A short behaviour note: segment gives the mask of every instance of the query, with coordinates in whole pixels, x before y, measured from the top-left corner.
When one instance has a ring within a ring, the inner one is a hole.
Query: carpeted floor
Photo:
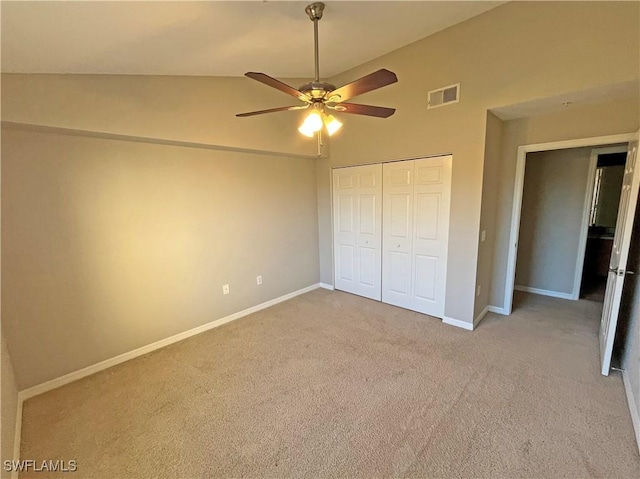
[[[489,314],[474,333],[442,324],[439,320],[344,293],[318,290],[32,399],[24,404],[22,459],[76,459],[79,471],[59,476],[88,478],[325,477],[424,477],[463,478],[640,477],[640,460],[620,375],[601,377],[598,364],[597,326],[600,304],[587,301],[574,302],[519,293],[514,314],[508,318]],[[31,477],[48,477],[41,472]]]

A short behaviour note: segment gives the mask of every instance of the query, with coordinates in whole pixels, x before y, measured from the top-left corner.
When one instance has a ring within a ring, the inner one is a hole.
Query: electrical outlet
[[[481,233],[481,242],[484,242],[486,239],[486,230],[482,230]]]
[[[477,297],[479,297],[481,293],[481,286],[479,283],[477,286]]]
[[[229,284],[226,284],[222,286],[223,295],[226,295],[230,293]]]
[[[263,281],[262,275],[259,275],[256,277],[256,281],[257,285],[262,285]]]

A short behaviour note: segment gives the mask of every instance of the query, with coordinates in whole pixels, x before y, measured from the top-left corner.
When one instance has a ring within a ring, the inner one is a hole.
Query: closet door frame
[[[391,302],[384,290],[384,256],[387,252],[384,248],[385,234],[383,211],[386,207],[384,199],[386,191],[385,181],[381,181],[382,193],[382,199],[379,210],[380,240],[380,267],[379,271],[380,283],[380,297],[373,297],[355,292],[354,293],[401,307],[440,318],[444,318],[444,312],[446,296],[446,288],[451,197],[452,177],[452,154],[443,154],[409,159],[384,161],[379,163],[332,168],[332,180],[331,184],[333,237],[332,242],[333,248],[334,282],[335,289],[346,290],[339,286],[338,275],[339,268],[338,261],[339,252],[337,248],[337,227],[336,184],[335,171],[350,168],[377,166],[381,169],[381,179],[383,176],[384,166],[390,164],[401,164],[405,162],[412,162],[415,170],[416,161],[442,159],[442,177],[445,182],[445,189],[442,196],[442,220],[438,226],[443,235],[441,248],[442,260],[439,265],[438,276],[439,282],[436,286],[436,293],[442,301],[436,311],[425,312],[425,307],[415,306],[415,263],[412,259],[410,263],[410,291],[411,301],[401,302]],[[409,207],[411,211],[409,228],[410,232],[409,247],[413,255],[414,232],[417,227],[416,222],[417,220],[413,212],[416,207],[417,200],[416,195],[412,193]],[[411,176],[416,176],[414,170]],[[413,192],[413,181],[411,187]]]

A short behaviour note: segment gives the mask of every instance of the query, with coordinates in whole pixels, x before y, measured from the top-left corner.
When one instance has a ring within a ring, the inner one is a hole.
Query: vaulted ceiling
[[[49,73],[238,76],[247,71],[263,71],[278,77],[312,77],[314,72],[313,55],[313,25],[303,10],[308,2],[266,1],[203,2],[177,1],[133,2],[53,1],[49,2],[1,1],[2,72]],[[505,2],[457,1],[355,2],[327,1],[324,18],[320,21],[320,64],[322,76],[329,77],[482,13]]]

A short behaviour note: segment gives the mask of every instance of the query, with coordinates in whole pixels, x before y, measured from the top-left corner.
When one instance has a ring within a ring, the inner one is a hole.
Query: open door
[[[634,217],[637,203],[640,179],[640,168],[637,164],[638,148],[638,136],[634,141],[630,142],[627,157],[614,240],[611,256],[599,336],[601,360],[601,373],[606,376],[609,374],[612,354],[625,275],[634,273],[626,270]]]

